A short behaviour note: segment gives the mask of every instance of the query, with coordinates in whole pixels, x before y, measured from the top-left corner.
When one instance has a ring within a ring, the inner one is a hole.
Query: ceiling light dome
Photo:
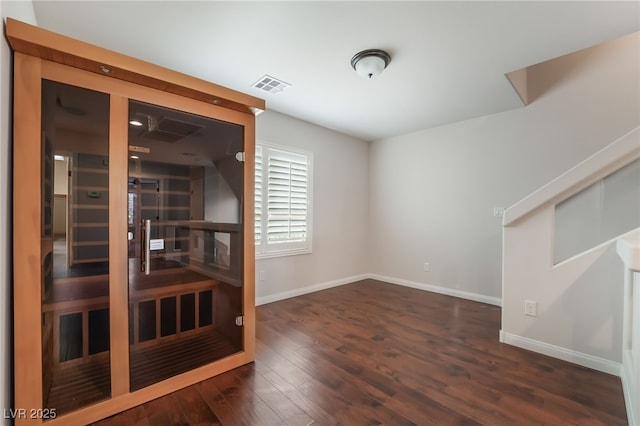
[[[369,49],[360,52],[353,56],[351,60],[351,64],[358,74],[364,77],[370,78],[377,77],[387,67],[391,60],[390,55],[385,51],[377,49]]]

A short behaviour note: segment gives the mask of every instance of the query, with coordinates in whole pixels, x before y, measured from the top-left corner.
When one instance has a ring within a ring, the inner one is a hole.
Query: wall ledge
[[[506,210],[503,219],[503,227],[513,226],[519,220],[547,204],[556,204],[563,201],[640,157],[640,127],[636,127],[610,144],[532,193]]]

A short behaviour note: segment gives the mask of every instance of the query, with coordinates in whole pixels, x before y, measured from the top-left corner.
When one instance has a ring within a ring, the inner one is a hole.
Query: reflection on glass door
[[[109,191],[109,95],[81,88],[44,80],[42,86],[42,141],[43,147],[42,182],[43,227],[42,244],[43,259],[42,316],[43,407],[55,407],[59,415],[110,397],[109,268]]]
[[[243,166],[241,153],[243,149],[243,128],[239,125],[134,101],[129,103],[129,163],[127,219],[128,223],[130,358],[130,382],[132,391],[212,362],[242,350],[242,282],[242,244]]]

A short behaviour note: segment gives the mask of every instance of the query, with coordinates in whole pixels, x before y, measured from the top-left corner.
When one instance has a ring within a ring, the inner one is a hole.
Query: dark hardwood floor
[[[620,378],[499,343],[500,308],[489,305],[369,280],[351,284],[257,307],[257,350],[255,362],[101,421],[96,425],[310,425],[616,425],[627,425]]]

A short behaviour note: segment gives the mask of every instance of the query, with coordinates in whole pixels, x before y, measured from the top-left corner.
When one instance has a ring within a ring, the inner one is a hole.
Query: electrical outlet
[[[259,273],[259,281],[265,281],[266,279],[266,271],[262,270],[260,270]]]
[[[525,300],[524,313],[525,315],[535,317],[537,316],[537,302],[528,300]]]
[[[423,268],[425,272],[429,272],[430,270],[430,264],[427,262],[425,262],[423,266]]]

